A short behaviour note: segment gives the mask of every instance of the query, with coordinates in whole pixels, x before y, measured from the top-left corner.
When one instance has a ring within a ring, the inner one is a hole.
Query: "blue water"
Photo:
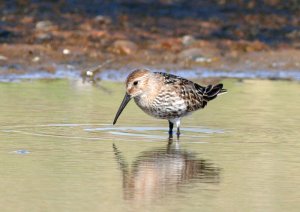
[[[174,74],[187,78],[211,78],[218,77],[225,78],[248,79],[260,79],[295,80],[300,81],[300,71],[296,70],[262,70],[256,71],[248,70],[234,71],[210,70],[199,68],[194,70],[172,70],[167,72]],[[43,72],[33,72],[22,74],[18,74],[0,75],[0,82],[16,82],[22,80],[50,79],[81,79],[81,70],[71,70],[64,66],[59,66],[55,73]],[[132,70],[104,70],[94,76],[94,79],[99,80],[120,81],[124,81],[128,75]],[[159,71],[163,72],[166,70],[156,69],[152,71]]]

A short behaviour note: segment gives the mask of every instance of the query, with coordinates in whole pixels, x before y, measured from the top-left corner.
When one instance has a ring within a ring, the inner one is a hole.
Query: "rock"
[[[69,49],[63,49],[63,54],[66,55],[67,55],[71,53]]]
[[[114,42],[112,46],[111,51],[118,54],[127,55],[135,53],[138,49],[138,46],[133,42],[128,40],[118,40]]]
[[[195,62],[200,63],[211,63],[212,62],[212,58],[204,57],[197,57],[195,60]]]
[[[95,17],[94,20],[96,23],[101,24],[106,24],[106,25],[111,23],[111,19],[108,17],[100,15],[99,15]]]
[[[7,60],[8,58],[2,55],[0,55],[0,60]]]
[[[193,36],[189,35],[185,35],[184,37],[183,35],[181,42],[182,40],[182,44],[185,46],[190,46],[191,45],[195,42],[195,38]]]
[[[35,62],[39,62],[40,61],[40,57],[37,56],[33,58],[32,61]]]
[[[51,21],[47,20],[45,21],[41,21],[37,22],[35,27],[37,30],[41,30],[46,31],[53,29],[55,26]]]

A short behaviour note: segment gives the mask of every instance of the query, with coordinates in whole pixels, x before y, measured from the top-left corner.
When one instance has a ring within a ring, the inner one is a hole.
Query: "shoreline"
[[[299,28],[300,20],[300,8],[267,1],[262,4],[253,4],[231,1],[226,2],[220,1],[154,1],[150,4],[142,1],[131,1],[121,0],[116,2],[88,0],[84,2],[65,1],[53,2],[38,2],[29,0],[25,8],[22,2],[11,4],[0,4],[0,8],[3,13],[0,28],[0,78],[13,76],[20,78],[31,75],[60,76],[62,69],[75,73],[65,73],[65,75],[75,75],[87,69],[98,66],[109,61],[114,61],[103,66],[101,70],[116,70],[124,72],[141,67],[146,67],[152,70],[206,70],[207,75],[230,76],[240,77],[246,71],[245,77],[280,78],[298,78],[298,73],[290,75],[291,72],[300,72],[300,32]]]
[[[167,71],[163,69],[151,69],[151,71],[166,72],[170,73],[189,79],[201,80],[212,79],[225,79],[229,78],[234,79],[251,79],[274,80],[283,80],[300,81],[300,72],[297,70],[292,71],[280,70],[261,70],[253,71],[254,70],[247,71],[235,71],[209,70],[201,68],[190,70],[192,69],[179,70],[169,70]],[[25,80],[61,79],[80,80],[89,82],[110,81],[121,82],[125,80],[128,75],[132,70],[120,70],[106,69],[91,75],[86,75],[86,73],[79,70],[68,70],[68,68],[65,69],[62,67],[56,71],[51,73],[47,72],[32,72],[20,74],[8,74],[0,75],[0,83],[9,82],[17,82]]]

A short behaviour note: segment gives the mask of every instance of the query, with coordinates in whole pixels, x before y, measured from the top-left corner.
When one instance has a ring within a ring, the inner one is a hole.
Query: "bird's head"
[[[145,93],[147,90],[149,86],[148,84],[149,80],[149,77],[151,74],[152,73],[147,70],[143,69],[138,69],[134,71],[127,77],[126,84],[126,93],[132,98],[137,97]]]
[[[149,80],[151,74],[153,74],[149,71],[144,69],[138,69],[134,71],[127,77],[126,84],[126,92],[123,100],[118,110],[113,123],[114,125],[122,112],[123,110],[131,99],[146,94],[147,90],[149,90]]]

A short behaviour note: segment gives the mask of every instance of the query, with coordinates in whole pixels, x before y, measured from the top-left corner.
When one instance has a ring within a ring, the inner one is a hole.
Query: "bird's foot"
[[[177,138],[178,141],[180,137],[181,132],[180,134],[180,130],[181,129],[177,128],[177,134],[176,132]]]

